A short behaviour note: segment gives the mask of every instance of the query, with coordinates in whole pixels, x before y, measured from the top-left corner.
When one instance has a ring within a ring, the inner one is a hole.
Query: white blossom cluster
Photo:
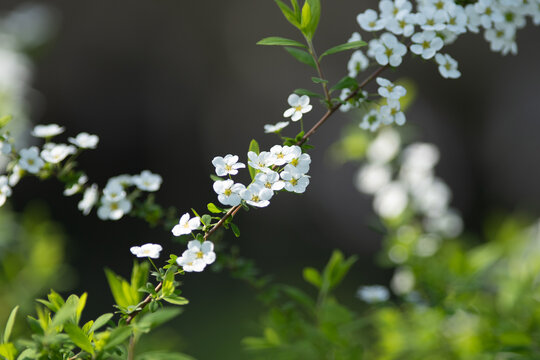
[[[239,156],[229,154],[224,157],[218,156],[213,159],[212,163],[218,176],[229,176],[229,179],[215,181],[213,185],[214,190],[218,195],[218,201],[222,204],[228,206],[235,206],[240,205],[242,201],[254,207],[265,207],[270,204],[270,200],[276,191],[284,190],[297,193],[303,193],[309,184],[309,178],[307,174],[311,161],[310,155],[302,152],[300,146],[287,146],[275,145],[268,151],[263,151],[258,154],[252,151],[248,152],[248,165],[256,171],[253,181],[247,186],[232,180],[231,175],[236,175],[239,168],[245,168],[245,164],[238,162]]]
[[[401,65],[403,58],[409,51],[423,59],[435,62],[442,77],[455,79],[461,76],[457,61],[448,54],[441,52],[445,46],[455,41],[459,35],[469,32],[478,33],[482,30],[485,38],[490,44],[491,50],[504,54],[517,54],[516,35],[517,31],[526,25],[526,18],[529,17],[534,25],[540,25],[540,0],[482,0],[463,6],[452,0],[421,0],[414,4],[407,0],[380,0],[379,11],[368,9],[357,16],[357,22],[363,30],[377,35],[368,42],[367,51],[357,50],[353,53],[348,63],[348,74],[352,79],[372,65],[397,67]],[[401,126],[405,121],[398,100],[381,94],[379,89],[379,94],[386,99],[386,104],[381,104],[378,109],[367,111],[360,125],[363,129],[374,131],[382,124],[394,123]],[[348,88],[344,88],[340,97],[342,101],[349,99],[339,109],[345,111],[364,104],[365,94],[348,99],[352,91]],[[361,35],[355,31],[350,38],[349,42],[362,40]]]
[[[456,211],[449,206],[451,198],[451,192],[448,186],[434,174],[434,168],[439,159],[439,151],[434,145],[426,143],[413,143],[401,150],[401,139],[399,133],[389,127],[380,132],[370,144],[366,152],[367,163],[360,168],[355,179],[355,185],[360,192],[374,196],[373,206],[375,211],[381,218],[391,221],[397,219],[408,211],[413,213],[415,217],[420,218],[422,231],[418,232],[406,226],[398,229],[398,238],[404,241],[407,246],[398,242],[389,249],[388,257],[395,263],[402,263],[408,259],[410,250],[409,243],[414,243],[414,253],[419,256],[431,256],[437,251],[440,241],[444,238],[454,238],[460,234],[463,227],[462,220]]]
[[[24,148],[17,152],[11,144],[14,140],[6,133],[0,134],[0,154],[10,160],[7,174],[0,177],[0,207],[5,202],[5,198],[10,196],[12,187],[16,186],[22,177],[28,174],[39,176],[52,171],[61,172],[68,163],[84,150],[96,148],[99,142],[98,136],[84,132],[68,139],[69,144],[63,143],[55,143],[50,140],[64,132],[65,128],[56,124],[36,125],[31,133],[34,137],[46,139],[41,149],[36,146]],[[130,187],[139,191],[154,192],[161,187],[162,179],[160,175],[144,170],[138,175],[122,175],[110,178],[100,193],[97,184],[88,185],[88,177],[84,174],[78,175],[76,181],[64,190],[64,195],[71,196],[83,192],[83,198],[78,204],[78,208],[84,215],[88,215],[93,207],[98,205],[97,216],[103,220],[117,220],[121,218],[132,210],[132,201],[129,196]]]

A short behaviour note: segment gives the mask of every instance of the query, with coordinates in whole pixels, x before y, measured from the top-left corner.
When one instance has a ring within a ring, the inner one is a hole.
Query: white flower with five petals
[[[130,248],[131,253],[139,258],[144,257],[154,258],[154,259],[158,258],[160,253],[162,250],[162,246],[158,244],[147,243],[147,244],[142,245],[141,247],[135,246]]]
[[[300,96],[300,97],[296,94],[291,94],[288,98],[288,102],[291,107],[284,112],[283,117],[291,117],[291,121],[297,121],[301,119],[304,113],[310,112],[313,106],[309,104],[310,98],[306,95]]]
[[[219,176],[234,175],[238,174],[238,169],[245,168],[245,164],[238,162],[239,157],[235,155],[227,154],[225,157],[217,156],[212,160],[212,163],[215,167],[216,174]]]
[[[245,189],[245,185],[238,183],[234,183],[233,180],[227,179],[229,180],[219,180],[213,183],[213,187],[214,191],[218,194],[218,199],[222,205],[236,206],[239,205],[241,201],[240,192]]]
[[[189,213],[185,213],[180,219],[178,224],[173,227],[172,232],[174,236],[178,236],[188,234],[200,227],[201,222],[199,217],[195,217],[190,219]]]

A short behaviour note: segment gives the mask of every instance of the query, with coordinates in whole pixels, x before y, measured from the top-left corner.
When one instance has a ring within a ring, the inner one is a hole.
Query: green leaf
[[[108,282],[114,299],[117,305],[127,308],[129,305],[132,305],[126,296],[124,292],[124,288],[122,285],[125,280],[118,276],[111,270],[106,268],[105,271]]]
[[[216,181],[223,181],[224,179],[216,175],[211,174],[210,176],[211,180]]]
[[[0,344],[0,356],[4,357],[7,360],[14,360],[17,353],[17,351],[13,343],[7,343],[5,344]]]
[[[7,116],[0,117],[0,128],[1,128],[5,126],[12,120],[12,116],[10,115],[5,115]]]
[[[321,9],[320,0],[305,0],[309,4],[310,14],[310,20],[308,25],[302,30],[305,36],[310,40],[312,39],[316,31],[320,19]]]
[[[89,331],[90,333],[94,332],[106,324],[113,316],[113,314],[111,313],[107,313],[98,317],[94,322],[91,327]]]
[[[345,88],[349,88],[353,90],[357,90],[355,89],[358,88],[358,84],[356,80],[355,79],[348,76],[346,76],[343,78],[335,85],[330,89],[330,92],[343,89]]]
[[[240,237],[240,230],[237,225],[231,222],[229,225],[230,225],[231,229],[236,237]]]
[[[309,27],[311,20],[311,9],[310,5],[308,1],[305,1],[305,2],[302,8],[301,15],[301,22],[300,27],[303,33],[307,36],[304,31],[306,29]]]
[[[293,46],[307,48],[307,46],[297,41],[281,37],[268,37],[263,39],[256,43],[258,45],[262,45],[281,46]]]
[[[167,271],[163,280],[162,290],[161,292],[163,296],[168,296],[174,293],[175,287],[174,285],[175,273],[177,269],[176,267],[172,267],[167,270]]]
[[[258,142],[254,139],[252,139],[249,146],[248,152],[253,152],[257,154],[257,156],[260,152],[260,150]],[[248,168],[251,179],[254,180],[257,170],[248,164]]]
[[[186,298],[178,296],[174,294],[173,294],[163,298],[163,300],[175,305],[185,305],[189,303],[189,302]]]
[[[298,95],[303,96],[301,95],[306,95],[310,97],[320,98],[324,98],[324,96],[320,94],[316,93],[306,89],[298,88],[300,89],[295,89],[293,92]]]
[[[204,226],[209,226],[211,225],[211,221],[212,219],[210,215],[206,214],[199,218]]]
[[[319,58],[319,61],[325,56],[345,51],[350,50],[357,49],[359,48],[367,45],[367,43],[363,41],[355,41],[351,42],[345,43],[331,48],[322,53]]]
[[[135,262],[132,269],[131,280],[131,295],[134,301],[134,303],[138,303],[142,298],[142,294],[139,293],[138,289],[146,284],[148,280],[149,275],[150,265],[148,262],[144,262],[140,263]]]
[[[285,4],[281,1],[279,0],[275,0],[276,3],[280,9],[287,20],[294,26],[300,29],[300,25],[299,20],[295,13]]]
[[[300,13],[300,10],[299,5],[297,0],[291,0],[291,6],[292,4],[294,14],[298,15],[297,16],[297,18]]]
[[[209,203],[207,206],[207,209],[212,213],[223,213],[224,211],[224,209],[218,207],[214,204],[213,203]]]
[[[108,339],[106,344],[103,349],[106,350],[110,349],[120,344],[126,340],[131,334],[133,329],[129,326],[123,326],[117,328],[112,331],[111,332]]]
[[[50,326],[54,328],[55,327],[63,325],[68,321],[76,318],[77,308],[78,303],[74,302],[65,303],[59,310],[55,315],[52,320]]]
[[[320,83],[328,83],[328,80],[327,80],[320,78],[316,77],[312,77],[311,80],[315,83],[319,84]]]
[[[316,69],[316,65],[314,60],[312,56],[307,52],[296,48],[288,47],[283,48],[291,55],[296,59],[302,63],[306,64]]]
[[[3,343],[7,343],[9,342],[9,338],[11,334],[14,324],[17,312],[18,312],[19,306],[16,306],[11,312],[8,318],[5,328],[3,338]]]
[[[305,132],[304,134],[304,131],[300,131],[296,136],[295,138],[295,142],[301,141],[304,136]]]
[[[172,319],[177,316],[182,312],[182,308],[176,308],[168,307],[160,309],[155,312],[146,314],[142,316],[136,325],[142,332],[147,332],[160,325]]]
[[[321,288],[322,284],[322,279],[320,273],[315,269],[311,267],[307,267],[303,269],[303,277],[305,281],[313,285],[317,288]]]
[[[65,332],[66,332],[75,345],[76,345],[81,349],[93,355],[94,353],[94,349],[90,340],[84,332],[77,325],[73,324],[66,324],[64,327]]]

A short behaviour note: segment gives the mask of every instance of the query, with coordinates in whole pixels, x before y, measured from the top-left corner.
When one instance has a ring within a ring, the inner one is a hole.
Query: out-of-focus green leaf
[[[195,359],[187,355],[179,353],[175,353],[159,351],[154,351],[156,352],[149,352],[142,354],[139,355],[135,358],[138,360],[195,360]]]
[[[19,306],[16,306],[11,312],[8,318],[5,328],[3,336],[3,343],[8,343],[15,321],[16,316],[19,308]]]
[[[287,20],[294,26],[300,29],[300,23],[298,18],[294,12],[285,4],[283,2],[279,0],[275,0],[276,3],[280,9]]]
[[[298,95],[306,95],[310,97],[320,98],[324,98],[324,96],[320,94],[316,93],[306,89],[304,89],[298,88],[300,89],[295,89],[293,92]]]
[[[249,146],[248,152],[253,152],[257,154],[257,156],[260,152],[260,148],[258,142],[254,139],[252,139]],[[257,170],[248,164],[248,168],[251,179],[254,180]]]
[[[103,349],[106,350],[110,349],[122,343],[131,335],[132,331],[132,330],[131,326],[120,326],[115,329],[111,331],[106,344]]]
[[[107,313],[100,316],[95,320],[90,329],[90,332],[94,332],[96,331],[106,324],[113,316],[113,314],[111,313]]]
[[[306,267],[303,271],[303,276],[304,280],[318,288],[322,287],[322,279],[320,273],[314,268],[310,267]]]
[[[170,307],[160,309],[155,312],[146,313],[142,316],[136,324],[137,328],[144,332],[147,332],[160,325],[166,322],[171,320],[177,316],[182,312],[182,308]]]
[[[164,297],[164,300],[172,304],[177,305],[185,305],[189,303],[189,302],[186,298],[172,294],[173,295],[171,295]]]
[[[14,360],[17,353],[17,351],[13,343],[3,343],[5,344],[0,344],[0,356],[4,357],[7,360]]]

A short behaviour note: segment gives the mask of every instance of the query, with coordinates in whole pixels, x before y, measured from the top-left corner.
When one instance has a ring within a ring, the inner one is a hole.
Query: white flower
[[[448,12],[448,21],[446,29],[456,34],[461,34],[467,32],[467,23],[468,19],[464,9],[462,6],[455,6],[453,10]]]
[[[312,107],[309,103],[310,99],[307,95],[303,95],[299,97],[297,94],[291,94],[288,98],[288,102],[291,108],[287,109],[283,114],[284,117],[291,117],[291,121],[297,121],[301,119],[304,113],[311,111]]]
[[[442,181],[438,179],[427,179],[420,183],[413,191],[415,205],[422,214],[433,217],[439,216],[447,210],[451,197],[451,192],[448,186]]]
[[[374,50],[375,56],[376,61],[381,65],[388,65],[395,67],[399,66],[402,61],[402,57],[406,54],[407,50],[406,46],[399,42],[393,34],[389,33],[384,33],[380,38],[381,41],[379,46]]]
[[[88,181],[88,177],[85,175],[81,175],[78,179],[76,183],[75,183],[70,187],[65,189],[63,193],[66,196],[71,196],[75,194],[81,190],[82,186],[83,185]]]
[[[259,173],[255,176],[254,181],[259,184],[273,191],[278,191],[284,188],[285,185],[283,181],[280,180],[280,177],[278,173],[274,171],[269,172],[265,174],[266,173]]]
[[[240,192],[241,198],[245,200],[248,204],[257,207],[267,207],[270,203],[269,201],[273,195],[273,191],[257,183],[253,183],[245,189]]]
[[[190,217],[189,213],[185,213],[180,219],[178,224],[173,227],[172,232],[174,236],[178,236],[182,235],[189,234],[194,230],[195,230],[200,226],[201,222],[199,217],[195,217],[190,219]]]
[[[33,146],[26,149],[21,149],[20,154],[20,158],[18,162],[19,166],[24,170],[28,172],[33,174],[37,174],[44,165],[44,161],[39,157],[39,151],[37,147]]]
[[[304,193],[310,181],[308,176],[300,172],[292,165],[288,164],[281,173],[281,177],[285,182],[285,189],[288,191],[298,193]]]
[[[214,251],[213,252],[214,246],[211,241],[205,241],[201,244],[198,240],[193,240],[188,243],[188,248],[177,260],[177,264],[182,267],[185,272],[193,272],[191,271],[199,272],[203,271],[206,266],[211,264],[216,260],[216,255]]]
[[[501,26],[497,24],[494,28],[486,30],[484,34],[485,39],[490,42],[490,49],[493,51],[500,52],[505,55],[510,52],[517,55],[517,45],[515,42],[515,29],[513,28]]]
[[[384,20],[378,19],[378,15],[376,11],[371,9],[369,9],[363,12],[357,16],[357,21],[359,25],[363,30],[370,31],[378,31],[384,29]]]
[[[453,78],[451,79],[459,78],[461,75],[460,71],[457,69],[458,65],[457,61],[453,59],[450,55],[446,54],[436,54],[435,59],[439,66],[438,68],[441,75],[445,78]]]
[[[433,7],[426,7],[422,12],[417,14],[417,24],[425,31],[441,31],[445,29],[448,21],[448,16],[446,12],[442,10],[438,10]]]
[[[124,175],[120,175],[113,177],[111,177],[107,182],[106,187],[108,187],[114,184],[119,185],[123,187],[127,187],[133,184],[133,178],[131,175],[123,174]]]
[[[158,244],[148,243],[141,246],[142,247],[135,246],[130,248],[131,253],[139,258],[144,257],[155,258],[153,259],[159,258],[160,253],[162,250],[162,246]]]
[[[71,137],[68,138],[68,141],[73,144],[79,147],[79,148],[90,149],[95,149],[99,141],[99,137],[96,135],[92,135],[85,132],[83,132],[78,134],[75,138]]]
[[[504,17],[500,11],[496,6],[495,2],[491,0],[479,0],[474,4],[474,8],[480,18],[480,22],[483,27],[487,29],[491,28],[493,21],[495,23],[504,21]]]
[[[98,199],[99,194],[98,189],[96,184],[93,184],[92,186],[86,189],[83,195],[83,199],[78,203],[78,209],[83,212],[84,215],[88,215],[92,208],[96,203]]]
[[[372,110],[364,115],[362,121],[359,125],[359,127],[365,130],[367,130],[374,131],[378,129],[381,123],[381,119],[377,110],[373,109]]]
[[[415,14],[407,13],[398,16],[392,17],[387,19],[386,29],[396,35],[402,35],[408,37],[412,35],[414,31],[414,26],[416,22],[416,18]]]
[[[119,201],[125,198],[127,194],[124,190],[123,186],[119,183],[113,182],[107,184],[103,191],[104,198],[108,201]]]
[[[403,16],[409,13],[412,9],[412,5],[409,1],[405,0],[398,0],[394,1],[388,0],[383,0],[379,2],[379,8],[381,12],[381,17],[387,23],[390,19]]]
[[[212,160],[212,163],[215,167],[216,174],[219,176],[234,175],[238,174],[238,169],[245,168],[245,164],[238,162],[239,157],[235,155],[227,154],[225,157],[217,156]]]
[[[369,194],[375,194],[379,190],[390,182],[392,173],[391,169],[388,165],[382,164],[370,164],[368,163],[361,168],[357,173],[355,179],[355,184],[358,190],[364,193]]]
[[[424,223],[425,228],[429,231],[438,233],[447,238],[454,238],[460,235],[463,230],[463,221],[460,215],[453,210],[447,210],[447,211],[437,216],[429,217],[429,216],[425,218]]]
[[[352,55],[347,65],[349,73],[349,76],[353,78],[357,77],[358,74],[368,68],[369,64],[369,59],[365,56],[361,50],[357,50],[352,53]]]
[[[132,177],[132,182],[141,190],[151,192],[158,191],[162,183],[162,177],[158,174],[153,174],[148,170],[144,170],[138,175]]]
[[[406,95],[406,90],[403,86],[399,85],[395,85],[388,80],[377,76],[376,81],[380,86],[378,90],[379,95],[386,98],[391,99],[397,100]]]
[[[296,171],[302,174],[304,174],[308,172],[310,167],[311,159],[308,153],[301,153],[301,148],[297,146],[293,146],[297,148],[293,158],[289,161],[289,165],[295,168]]]
[[[274,164],[275,157],[269,152],[264,151],[257,155],[255,152],[249,151],[248,154],[248,165],[255,169],[263,172],[267,172],[271,171],[270,167]]]
[[[438,163],[440,156],[439,150],[435,145],[428,143],[414,143],[407,146],[403,151],[401,160],[404,167],[411,167],[423,171],[430,170]]]
[[[222,205],[236,206],[239,205],[241,201],[240,192],[245,189],[245,185],[238,183],[235,184],[231,179],[227,180],[219,181],[214,182],[213,187],[214,191],[218,194],[218,199]]]
[[[406,120],[404,113],[400,111],[400,104],[399,100],[388,99],[386,105],[381,106],[379,111],[381,120],[384,124],[390,124],[393,122],[399,125],[403,125]]]
[[[406,189],[398,182],[392,182],[380,189],[375,196],[373,205],[376,212],[381,217],[390,219],[398,217],[405,209],[408,203],[408,197]]]
[[[397,268],[391,281],[391,287],[394,292],[399,295],[404,295],[411,292],[414,288],[415,284],[415,277],[413,273],[409,268],[405,267]]]
[[[283,165],[290,162],[297,154],[297,149],[290,146],[286,146],[274,145],[270,150],[271,155],[273,164],[279,166]]]
[[[444,44],[442,39],[436,35],[435,31],[426,31],[414,34],[411,39],[415,43],[410,46],[411,51],[416,54],[421,56],[424,59],[429,59],[435,56],[436,52],[442,48]]]
[[[370,304],[375,303],[384,302],[388,300],[390,295],[388,290],[385,286],[377,285],[370,286],[363,286],[357,290],[357,297],[365,302]]]
[[[7,198],[7,197],[11,196],[12,191],[8,184],[8,180],[7,176],[0,176],[0,207],[4,204]]]
[[[9,185],[12,187],[18,184],[18,183],[24,172],[24,170],[19,166],[21,165],[17,164],[13,167],[10,177],[9,175]]]
[[[107,199],[107,197],[102,197],[102,203],[97,212],[98,217],[102,220],[108,220],[106,219],[114,220],[118,220],[131,211],[132,205],[130,201],[126,199],[123,199],[115,201]]]
[[[390,128],[386,128],[381,131],[373,141],[372,141],[367,150],[367,157],[370,162],[377,163],[386,163],[393,159],[396,155],[399,150],[401,143],[401,139],[398,133],[394,130]]]
[[[41,151],[41,157],[47,162],[54,164],[60,163],[62,161],[69,155],[76,153],[76,149],[73,145],[59,144],[50,144]]]
[[[177,264],[182,267],[185,272],[202,272],[206,266],[205,261],[204,263],[203,259],[197,258],[196,254],[187,250],[185,250],[181,257],[177,258]]]
[[[49,138],[55,136],[64,132],[66,128],[60,126],[56,124],[51,124],[47,125],[36,125],[33,130],[31,134],[36,137],[45,138]]]
[[[265,125],[264,126],[265,133],[278,133],[284,128],[289,125],[289,122],[288,121],[284,121],[282,122],[278,122],[277,124],[273,125],[269,124]]]

